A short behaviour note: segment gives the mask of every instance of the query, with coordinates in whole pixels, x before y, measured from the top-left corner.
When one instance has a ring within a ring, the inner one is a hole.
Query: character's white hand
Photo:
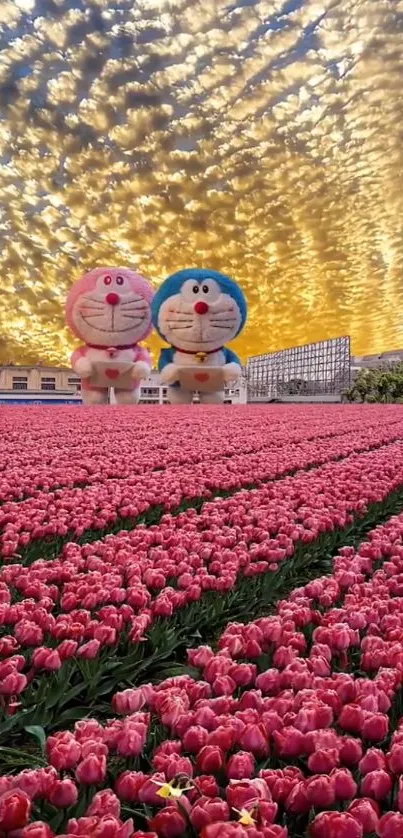
[[[135,363],[132,369],[132,378],[138,380],[147,378],[151,370],[150,366],[146,363],[142,361],[138,361],[140,362]]]
[[[223,368],[224,378],[226,383],[233,381],[237,379],[241,376],[242,371],[240,365],[234,362],[230,362],[232,363],[225,364]]]
[[[178,380],[178,367],[173,363],[168,363],[162,370],[160,376],[162,384],[172,384]]]
[[[87,378],[91,376],[93,370],[91,362],[85,357],[81,357],[75,362],[73,370],[82,378]]]

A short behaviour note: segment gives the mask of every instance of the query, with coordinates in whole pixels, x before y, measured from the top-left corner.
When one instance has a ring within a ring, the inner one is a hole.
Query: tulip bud
[[[49,793],[48,798],[49,802],[58,808],[67,808],[75,804],[78,798],[78,789],[74,782],[68,778],[60,780],[56,780]]]
[[[139,791],[146,779],[146,775],[141,772],[136,772],[126,771],[119,776],[115,784],[115,789],[117,794],[120,799],[126,802],[139,802]],[[158,786],[154,786],[154,791],[158,790]]]
[[[198,752],[196,761],[197,769],[202,772],[215,774],[221,771],[224,767],[225,757],[224,752],[217,746],[207,745]]]
[[[350,813],[335,812],[323,812],[317,816],[310,826],[310,834],[311,838],[362,838],[363,834],[363,829],[361,825]]]
[[[388,812],[380,818],[377,835],[381,838],[401,838],[403,835],[403,814],[392,812]]]
[[[373,771],[383,770],[387,770],[387,763],[385,755],[380,749],[370,748],[366,752],[359,763],[359,773],[363,776]]]
[[[194,725],[187,729],[182,738],[184,750],[190,753],[198,753],[206,744],[208,737],[208,732],[201,725]]]
[[[84,758],[77,767],[75,774],[78,782],[87,785],[96,785],[105,781],[107,768],[106,757],[103,756],[90,755]]]
[[[324,809],[327,807],[332,806],[336,798],[335,789],[331,777],[319,775],[308,779],[306,782],[306,793],[307,799],[311,806],[316,809]]]
[[[228,804],[220,798],[200,797],[193,806],[189,815],[189,818],[195,830],[199,832],[206,826],[211,823],[219,821],[228,821],[230,818],[230,812]]]
[[[369,798],[355,799],[349,806],[347,810],[362,826],[364,835],[368,835],[373,833],[378,834],[378,830],[380,811],[379,805],[374,801]]]
[[[239,751],[231,756],[228,762],[226,771],[227,773],[227,777],[232,780],[238,780],[249,779],[253,776],[255,769],[255,760],[253,754],[243,751]]]
[[[22,838],[54,838],[54,833],[48,824],[41,821],[37,821],[30,824],[25,827],[22,832]]]
[[[378,770],[367,773],[362,779],[360,789],[363,796],[372,798],[379,801],[386,799],[390,793],[392,788],[392,780],[389,774],[383,770]]]
[[[86,815],[88,817],[93,816],[97,816],[101,817],[105,815],[110,815],[116,818],[120,818],[121,805],[118,798],[111,789],[105,789],[95,794],[87,810]]]
[[[178,838],[185,833],[187,826],[186,820],[183,814],[174,806],[167,806],[160,811],[150,820],[149,825],[151,829],[158,833],[161,838]]]
[[[17,789],[11,789],[3,794],[0,798],[0,829],[6,832],[23,828],[27,823],[30,815],[31,807],[31,801],[26,793]]]

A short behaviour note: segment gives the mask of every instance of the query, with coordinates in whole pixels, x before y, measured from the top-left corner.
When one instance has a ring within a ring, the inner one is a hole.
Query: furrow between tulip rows
[[[401,421],[401,408],[390,405],[380,412],[378,406],[354,406],[346,414],[343,408],[333,406],[329,408],[310,406],[301,409],[297,417],[289,407],[277,408],[275,413],[264,407],[239,408],[231,412],[231,438],[223,437],[221,423],[215,426],[216,408],[204,406],[201,411],[195,410],[190,421],[184,422],[183,415],[176,408],[156,413],[151,422],[148,414],[141,413],[133,436],[132,414],[120,408],[101,420],[99,412],[91,409],[79,415],[76,410],[55,408],[53,419],[58,423],[58,432],[53,439],[49,437],[49,422],[40,430],[37,422],[24,429],[24,446],[21,445],[21,430],[3,417],[0,426],[4,441],[0,445],[0,503],[34,497],[40,492],[66,487],[90,485],[152,472],[231,457],[235,454],[246,454],[284,445],[334,436],[340,434],[374,429]]]
[[[115,693],[111,707],[117,716],[102,723],[94,717],[77,721],[73,729],[59,732],[47,738],[46,759],[12,750],[2,756],[16,769],[25,763],[30,769],[0,777],[0,815],[11,828],[22,828],[21,838],[51,838],[55,835],[103,838],[220,838],[283,838],[308,835],[312,838],[361,838],[372,835],[382,838],[400,838],[403,822],[403,709],[401,695],[403,672],[403,513],[374,529],[357,550],[347,545],[331,563],[329,576],[315,579],[278,603],[275,614],[245,623],[230,623],[219,639],[216,652],[207,645],[188,650],[189,670],[179,677]]]
[[[92,706],[100,713],[107,712],[106,702],[118,683],[122,685],[161,676],[162,667],[182,662],[186,644],[193,639],[210,637],[230,619],[265,613],[298,580],[303,582],[328,569],[331,557],[339,545],[361,537],[381,517],[401,508],[403,484],[403,443],[396,443],[372,452],[359,454],[294,477],[206,504],[199,516],[193,509],[177,516],[165,515],[158,526],[127,531],[90,545],[67,544],[59,559],[36,561],[29,569],[20,564],[5,565],[0,572],[0,656],[15,658],[18,667],[0,664],[0,688],[6,714],[18,710],[0,725],[0,734],[40,723],[48,728],[87,713]]]
[[[65,489],[40,493],[37,497],[17,503],[8,501],[0,509],[0,555],[5,559],[18,558],[28,563],[39,557],[56,555],[69,540],[77,539],[82,543],[88,543],[109,533],[132,529],[141,522],[148,525],[158,522],[165,511],[181,512],[185,507],[200,509],[205,501],[215,496],[228,496],[242,488],[253,488],[267,482],[280,479],[286,474],[292,475],[302,469],[310,469],[324,463],[345,458],[355,452],[374,450],[402,437],[402,422],[394,422],[367,429],[312,441],[286,444],[272,450],[203,462],[192,466],[182,466],[123,480],[110,480],[85,488]]]

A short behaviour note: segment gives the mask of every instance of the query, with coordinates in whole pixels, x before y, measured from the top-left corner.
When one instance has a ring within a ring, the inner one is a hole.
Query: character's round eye
[[[117,276],[116,281],[117,285],[123,285],[124,281],[124,279],[121,275]]]
[[[202,287],[202,290],[204,294],[208,294],[210,289],[208,285],[204,284]]]
[[[104,284],[106,285],[110,285],[112,281],[112,277],[109,275],[108,275],[104,277]]]
[[[194,294],[198,294],[200,289],[200,286],[198,285],[194,285],[192,290]]]

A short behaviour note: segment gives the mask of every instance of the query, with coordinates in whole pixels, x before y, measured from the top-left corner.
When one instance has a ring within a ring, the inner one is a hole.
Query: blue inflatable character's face
[[[170,276],[157,291],[152,304],[153,323],[160,335],[173,346],[188,352],[207,351],[214,351],[233,339],[240,333],[245,323],[247,310],[245,298],[240,288],[233,280],[215,271],[202,269],[187,269]]]

